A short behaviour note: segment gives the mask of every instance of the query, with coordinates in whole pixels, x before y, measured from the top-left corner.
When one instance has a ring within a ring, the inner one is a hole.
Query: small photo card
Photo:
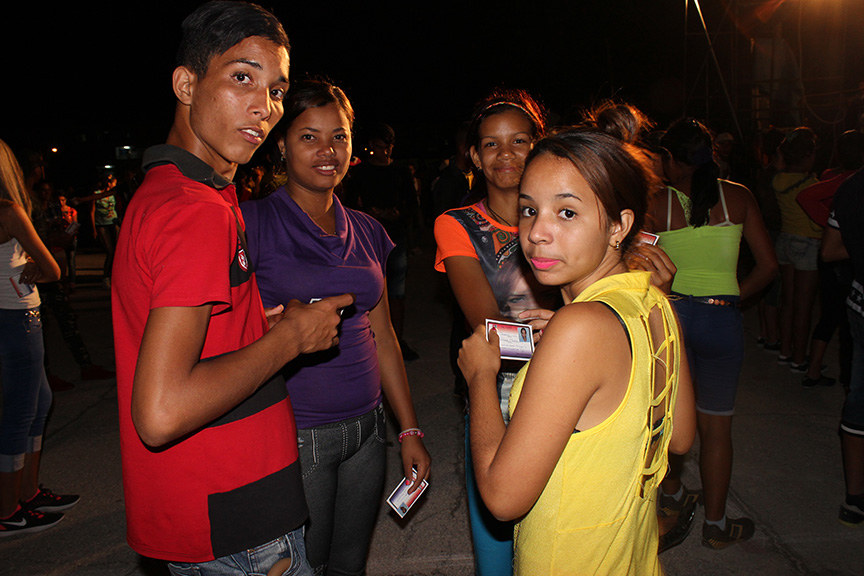
[[[31,284],[21,282],[21,273],[16,277],[10,277],[9,279],[15,291],[19,298],[23,298],[33,293],[34,291],[34,286]]]
[[[403,519],[411,508],[416,502],[428,486],[428,482],[424,479],[418,488],[413,493],[409,494],[408,491],[413,481],[409,482],[407,477],[402,479],[401,483],[396,487],[387,499],[387,502],[400,517]],[[416,469],[413,475],[416,479]]]
[[[643,244],[656,245],[659,239],[658,235],[648,232],[644,231],[640,231],[637,235],[636,239],[639,244]]]
[[[527,361],[532,357],[534,349],[533,330],[529,324],[524,324],[494,320],[486,319],[486,334],[488,339],[490,330],[494,328],[499,335],[500,354],[502,359],[518,360]]]

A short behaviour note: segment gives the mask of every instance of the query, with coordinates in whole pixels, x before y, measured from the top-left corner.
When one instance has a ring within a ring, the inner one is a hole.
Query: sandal
[[[674,526],[666,533],[659,536],[658,549],[659,554],[682,543],[687,537],[692,528],[693,522],[695,515],[697,504],[698,503],[694,502],[682,509]]]

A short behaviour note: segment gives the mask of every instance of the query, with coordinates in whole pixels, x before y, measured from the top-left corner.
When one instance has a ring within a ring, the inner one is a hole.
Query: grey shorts
[[[819,239],[786,233],[780,233],[776,241],[775,246],[776,254],[779,265],[792,265],[796,270],[805,271],[816,271],[818,268],[818,255],[821,242]]]

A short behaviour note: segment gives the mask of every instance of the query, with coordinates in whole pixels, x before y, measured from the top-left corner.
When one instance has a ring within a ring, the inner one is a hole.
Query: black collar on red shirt
[[[145,172],[156,166],[167,164],[173,164],[180,170],[183,175],[192,180],[220,190],[225,188],[233,183],[216,172],[205,162],[193,154],[177,146],[163,144],[148,148],[144,153],[142,165]]]

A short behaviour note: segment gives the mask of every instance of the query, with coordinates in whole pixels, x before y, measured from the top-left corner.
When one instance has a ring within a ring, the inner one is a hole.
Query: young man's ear
[[[184,66],[178,66],[174,71],[172,78],[172,84],[175,95],[182,104],[187,105],[191,103],[192,97],[197,79],[197,75],[188,68]]]

